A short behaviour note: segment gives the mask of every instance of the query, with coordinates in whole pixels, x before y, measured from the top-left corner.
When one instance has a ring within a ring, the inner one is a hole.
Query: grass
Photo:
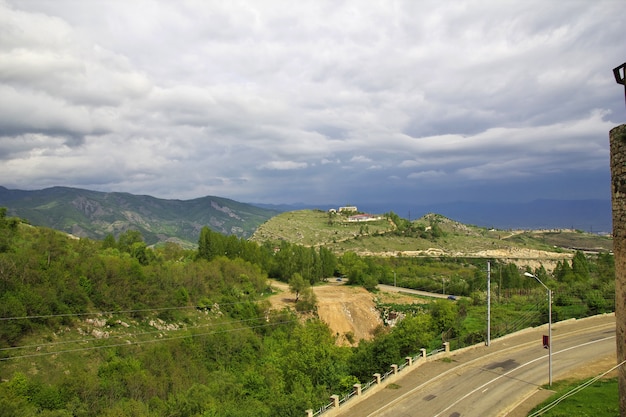
[[[520,243],[524,245],[529,245],[532,247],[541,244],[547,247],[555,247],[573,249],[596,251],[611,251],[613,246],[613,242],[611,238],[607,236],[603,236],[577,231],[566,230],[562,231],[527,231],[511,238],[512,242]]]
[[[591,380],[576,381],[568,380],[555,382],[552,388],[556,393],[545,401],[533,409],[529,415],[540,415],[543,417],[584,417],[593,416],[604,417],[619,416],[619,406],[618,385],[617,378],[609,378],[599,380],[578,392],[560,401],[551,409],[546,411],[541,414],[533,414],[546,407],[573,390],[582,387],[582,385]]]
[[[348,222],[346,217],[338,214],[330,217],[327,212],[319,210],[298,210],[279,214],[260,226],[250,239],[259,242],[284,240],[306,246],[324,245],[352,240],[357,237],[369,234],[383,233],[392,230],[392,225],[385,219],[364,223]]]
[[[482,250],[521,248],[541,250],[558,253],[568,249],[588,249],[606,252],[612,250],[612,238],[571,230],[553,231],[512,231],[498,230],[463,224],[436,214],[428,214],[412,223],[428,228],[435,221],[443,232],[443,236],[436,239],[428,239],[398,235],[394,233],[395,225],[385,218],[376,221],[359,223],[347,221],[347,217],[339,214],[331,216],[323,210],[301,210],[282,213],[270,219],[258,228],[250,239],[259,242],[270,241],[275,242],[286,241],[307,246],[325,246],[338,255],[350,251],[359,253],[370,252],[375,253],[409,251],[424,251],[431,248],[449,253],[475,253]]]

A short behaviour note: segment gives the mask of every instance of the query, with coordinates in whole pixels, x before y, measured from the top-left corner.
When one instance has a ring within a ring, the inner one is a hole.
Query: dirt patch
[[[470,257],[490,259],[498,259],[504,262],[511,262],[516,264],[521,267],[538,268],[543,265],[549,271],[553,270],[557,263],[566,259],[570,261],[574,253],[566,252],[559,253],[523,248],[512,247],[508,248],[482,250],[474,252],[466,252],[450,251],[439,248],[429,248],[424,250],[410,251],[377,252],[365,251],[357,252],[362,256],[369,256],[392,257],[398,256],[409,257],[440,257],[444,256],[455,257]]]
[[[354,287],[333,283],[325,285],[313,287],[317,300],[317,309],[319,318],[327,324],[336,337],[336,343],[340,345],[356,345],[361,340],[372,340],[374,329],[383,324],[376,306],[373,295],[361,287]],[[272,288],[281,292],[269,298],[273,308],[280,309],[287,307],[294,308],[295,296],[289,292],[289,286],[283,282],[271,281]]]

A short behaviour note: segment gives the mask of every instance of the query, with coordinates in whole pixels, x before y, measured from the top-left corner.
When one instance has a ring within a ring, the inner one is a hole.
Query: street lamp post
[[[548,346],[549,354],[548,352],[549,364],[549,386],[553,385],[552,384],[552,339],[551,335],[552,331],[552,291],[536,276],[528,272],[523,273],[527,277],[534,278],[538,282],[547,290],[548,296],[548,303],[549,309],[548,313],[549,317],[548,328]]]

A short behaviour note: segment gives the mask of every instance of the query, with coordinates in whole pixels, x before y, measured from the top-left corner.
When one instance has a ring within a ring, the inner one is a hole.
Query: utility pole
[[[486,346],[490,346],[490,327],[491,323],[490,316],[491,295],[490,284],[490,263],[488,260],[487,265],[487,335]]]

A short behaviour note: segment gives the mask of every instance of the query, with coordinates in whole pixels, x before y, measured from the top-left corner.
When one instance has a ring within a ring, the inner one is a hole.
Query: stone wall
[[[615,258],[616,282],[616,327],[617,349],[617,362],[620,363],[626,359],[626,125],[620,125],[610,131],[610,145],[611,183],[613,223],[613,246]],[[626,417],[626,364],[619,368],[620,416]]]

